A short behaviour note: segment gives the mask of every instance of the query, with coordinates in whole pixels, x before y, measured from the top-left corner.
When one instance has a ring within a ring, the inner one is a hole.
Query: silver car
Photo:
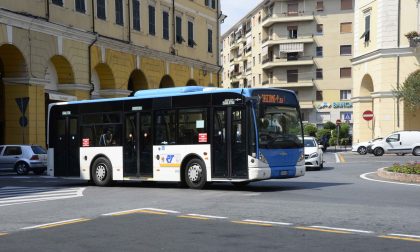
[[[13,170],[19,175],[25,175],[31,171],[38,175],[40,175],[44,173],[47,167],[47,153],[45,149],[40,146],[36,145],[0,145],[0,171],[4,171]]]

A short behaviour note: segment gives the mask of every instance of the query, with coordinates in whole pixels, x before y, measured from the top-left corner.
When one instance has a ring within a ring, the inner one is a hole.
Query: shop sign
[[[352,102],[333,102],[332,104],[327,102],[322,102],[316,107],[319,109],[334,109],[351,108],[353,107]]]

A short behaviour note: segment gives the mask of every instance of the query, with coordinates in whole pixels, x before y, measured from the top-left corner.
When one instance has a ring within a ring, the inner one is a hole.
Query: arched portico
[[[163,76],[160,83],[159,88],[166,88],[175,87],[175,85],[173,79],[168,75],[164,75],[166,76]]]
[[[186,84],[186,86],[197,86],[197,82],[193,79],[192,79],[188,80],[188,82]]]
[[[148,83],[145,75],[141,70],[137,69],[131,73],[128,83],[128,90],[132,91],[132,95],[133,93],[139,90],[145,90],[149,88],[148,85]]]

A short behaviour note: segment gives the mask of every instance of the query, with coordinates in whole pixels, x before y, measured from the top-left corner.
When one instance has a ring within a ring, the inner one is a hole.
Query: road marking
[[[420,239],[405,237],[397,236],[385,235],[381,235],[383,236],[378,236],[379,238],[392,239],[400,240],[409,241],[420,242]]]
[[[370,173],[365,173],[361,175],[360,174],[360,178],[371,181],[379,182],[384,183],[396,184],[401,185],[418,186],[420,186],[420,184],[414,184],[398,182],[387,181],[372,179],[367,177],[367,175],[376,173],[378,172],[368,172]]]
[[[4,236],[8,234],[9,233],[4,233],[0,232],[0,236]]]
[[[262,194],[260,193],[245,193],[247,194],[243,194],[243,196],[258,196]]]
[[[340,163],[341,161],[339,158],[338,154],[336,152],[335,155],[336,163]]]
[[[0,207],[21,204],[25,204],[45,201],[83,197],[83,191],[87,188],[69,188],[45,187],[5,187],[0,189]]]
[[[213,219],[227,219],[227,217],[215,216],[211,215],[207,215],[193,214],[186,214],[189,216],[194,216],[206,218]]]
[[[411,238],[415,238],[420,239],[420,236],[416,235],[399,234],[389,234],[389,236],[398,236]]]
[[[253,222],[247,221],[243,220],[245,221],[230,221],[233,223],[240,224],[251,225],[262,226],[267,227],[271,227],[274,225],[270,224],[263,223]]]
[[[351,234],[351,232],[345,231],[334,230],[328,229],[319,228],[309,227],[295,227],[295,229],[304,230],[314,231],[325,232],[331,233],[346,234]]]
[[[104,216],[117,216],[124,215],[128,214],[137,213],[142,210],[144,209],[133,209],[131,210],[127,210],[115,212],[104,214],[101,215]]]
[[[143,210],[148,210],[162,212],[175,214],[179,214],[180,212],[172,210],[161,209],[155,208],[143,208]]]
[[[22,230],[37,229],[43,229],[60,226],[77,223],[89,221],[91,219],[81,218],[77,218],[79,219],[74,219],[62,221],[50,223],[33,226],[21,228]]]
[[[341,231],[345,231],[357,233],[361,233],[370,234],[374,233],[373,231],[369,231],[353,229],[342,228],[338,228],[325,226],[309,226],[312,228],[327,229]]]
[[[257,220],[247,219],[242,221],[248,222],[259,223],[268,224],[279,225],[288,226],[293,225],[292,223],[280,222],[267,221]]]
[[[340,153],[339,155],[338,153],[341,163],[346,163],[346,161],[344,157],[344,155],[343,155]]]
[[[185,215],[176,216],[179,218],[187,218],[191,219],[206,220],[210,220],[209,218],[198,216]]]

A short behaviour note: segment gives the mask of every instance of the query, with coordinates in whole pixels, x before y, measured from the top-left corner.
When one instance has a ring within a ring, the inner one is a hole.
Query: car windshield
[[[260,148],[268,149],[295,148],[303,148],[302,137],[302,125],[300,120],[298,111],[296,108],[270,105],[271,106],[261,106],[258,121],[257,126],[258,124],[259,144]]]
[[[313,139],[304,139],[304,147],[316,147],[315,143]]]
[[[31,148],[35,155],[36,154],[47,154],[47,151],[43,148],[40,146],[31,146]]]

